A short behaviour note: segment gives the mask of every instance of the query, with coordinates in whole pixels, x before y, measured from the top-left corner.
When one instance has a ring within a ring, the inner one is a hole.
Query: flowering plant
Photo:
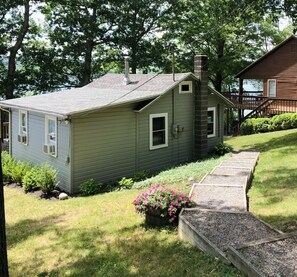
[[[163,186],[153,186],[149,188],[149,192],[144,192],[138,195],[133,202],[135,211],[141,215],[146,215],[144,214],[155,212],[159,212],[160,216],[169,218],[169,222],[174,222],[182,208],[187,207],[191,207],[194,203],[184,194],[180,194],[174,191]]]

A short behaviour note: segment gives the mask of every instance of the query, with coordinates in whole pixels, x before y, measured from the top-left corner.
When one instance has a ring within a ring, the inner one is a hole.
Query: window
[[[18,141],[23,144],[27,145],[28,139],[28,115],[27,111],[19,111],[19,130]]]
[[[267,87],[268,91],[268,97],[276,97],[276,80],[274,79],[268,79],[267,83],[268,89]]]
[[[46,116],[45,121],[45,139],[44,152],[48,154],[56,157],[57,155],[57,118],[55,117]]]
[[[192,81],[182,81],[181,83],[180,81],[179,88],[179,93],[192,93]]]
[[[207,122],[208,120],[207,128],[207,134],[208,138],[213,137],[216,135],[216,111],[215,107],[210,107],[212,108],[208,108],[207,115]]]
[[[150,115],[150,150],[166,147],[168,146],[168,115],[167,113],[164,113],[160,114],[154,114]]]

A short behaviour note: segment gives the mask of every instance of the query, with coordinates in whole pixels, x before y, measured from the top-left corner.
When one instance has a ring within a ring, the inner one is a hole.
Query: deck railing
[[[278,114],[284,113],[297,112],[297,99],[278,98],[274,97],[254,96],[246,95],[242,95],[230,93],[229,94],[225,94],[226,97],[234,103],[234,107],[240,109],[254,110],[268,100],[270,100],[268,105],[264,105],[262,111],[263,113],[267,115]]]

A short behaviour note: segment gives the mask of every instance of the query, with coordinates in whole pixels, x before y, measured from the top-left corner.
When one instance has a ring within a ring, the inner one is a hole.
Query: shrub
[[[133,202],[135,211],[141,215],[144,215],[152,210],[156,210],[160,211],[160,215],[163,217],[167,217],[169,222],[175,221],[181,209],[185,207],[189,207],[193,206],[193,202],[184,194],[179,194],[173,190],[166,188],[162,186],[155,186],[150,188],[149,192],[143,192],[137,196]]]
[[[23,188],[25,192],[31,191],[37,189],[38,187],[38,181],[40,170],[38,166],[34,166],[28,171],[26,173],[23,179]]]
[[[149,173],[145,171],[142,171],[134,173],[133,178],[132,176],[133,182],[139,182],[145,180],[149,177]]]
[[[21,185],[22,185],[23,179],[26,174],[31,168],[31,167],[30,163],[21,161],[18,161],[13,163],[13,168],[11,168],[11,177],[12,181],[17,183]]]
[[[5,151],[4,151],[1,153],[2,163],[3,177],[4,181],[11,181],[12,179],[12,173],[14,168],[16,164],[16,160],[12,157],[11,156],[10,154]]]
[[[120,187],[120,189],[131,189],[133,185],[133,183],[134,183],[132,178],[129,178],[123,177],[118,183]]]
[[[272,131],[287,130],[285,129],[297,128],[297,113],[287,113],[285,114],[277,115],[271,118],[252,118],[248,119],[241,124],[240,129],[240,134],[243,135],[258,133],[262,133]]]
[[[219,144],[213,148],[212,153],[215,155],[221,156],[225,155],[225,154],[233,151],[232,145],[231,147],[230,145],[223,143],[221,143]]]
[[[54,190],[57,185],[56,176],[57,178],[57,171],[53,168],[48,165],[49,164],[44,164],[39,170],[39,174],[37,178],[37,186],[41,188],[41,189],[44,194],[48,194],[53,190]]]
[[[80,185],[80,191],[83,196],[85,196],[94,195],[99,193],[102,192],[104,188],[103,184],[93,179],[90,179],[84,182]]]

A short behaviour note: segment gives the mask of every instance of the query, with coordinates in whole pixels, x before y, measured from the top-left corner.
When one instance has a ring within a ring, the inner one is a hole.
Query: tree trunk
[[[84,67],[82,79],[80,83],[80,86],[84,86],[90,83],[91,82],[92,68],[92,57],[93,49],[95,44],[94,39],[94,35],[93,37],[96,22],[97,20],[97,8],[93,7],[92,10],[92,14],[90,14],[89,21],[89,29],[87,32],[88,38],[87,38],[85,54]]]
[[[92,58],[93,46],[93,42],[92,40],[88,40],[86,45],[86,49],[84,65],[83,76],[81,82],[80,81],[80,86],[84,86],[90,83],[91,79],[92,69]]]
[[[9,275],[8,268],[7,253],[6,238],[5,217],[4,199],[3,182],[2,167],[1,156],[1,152],[0,154],[0,276],[4,277],[8,277]],[[2,147],[1,142],[0,143],[0,147]]]
[[[223,74],[222,70],[223,66],[221,60],[224,56],[225,40],[221,39],[218,39],[217,44],[217,58],[219,62],[219,66],[220,65],[215,74],[215,78],[214,83],[215,89],[219,92],[223,91],[222,90]]]
[[[16,62],[16,58],[17,54],[23,43],[23,40],[29,28],[29,8],[30,8],[29,4],[30,0],[26,0],[24,3],[25,12],[24,13],[24,20],[23,24],[16,41],[15,45],[9,49],[10,54],[9,59],[7,75],[6,88],[6,98],[9,99],[14,98],[15,78]]]

